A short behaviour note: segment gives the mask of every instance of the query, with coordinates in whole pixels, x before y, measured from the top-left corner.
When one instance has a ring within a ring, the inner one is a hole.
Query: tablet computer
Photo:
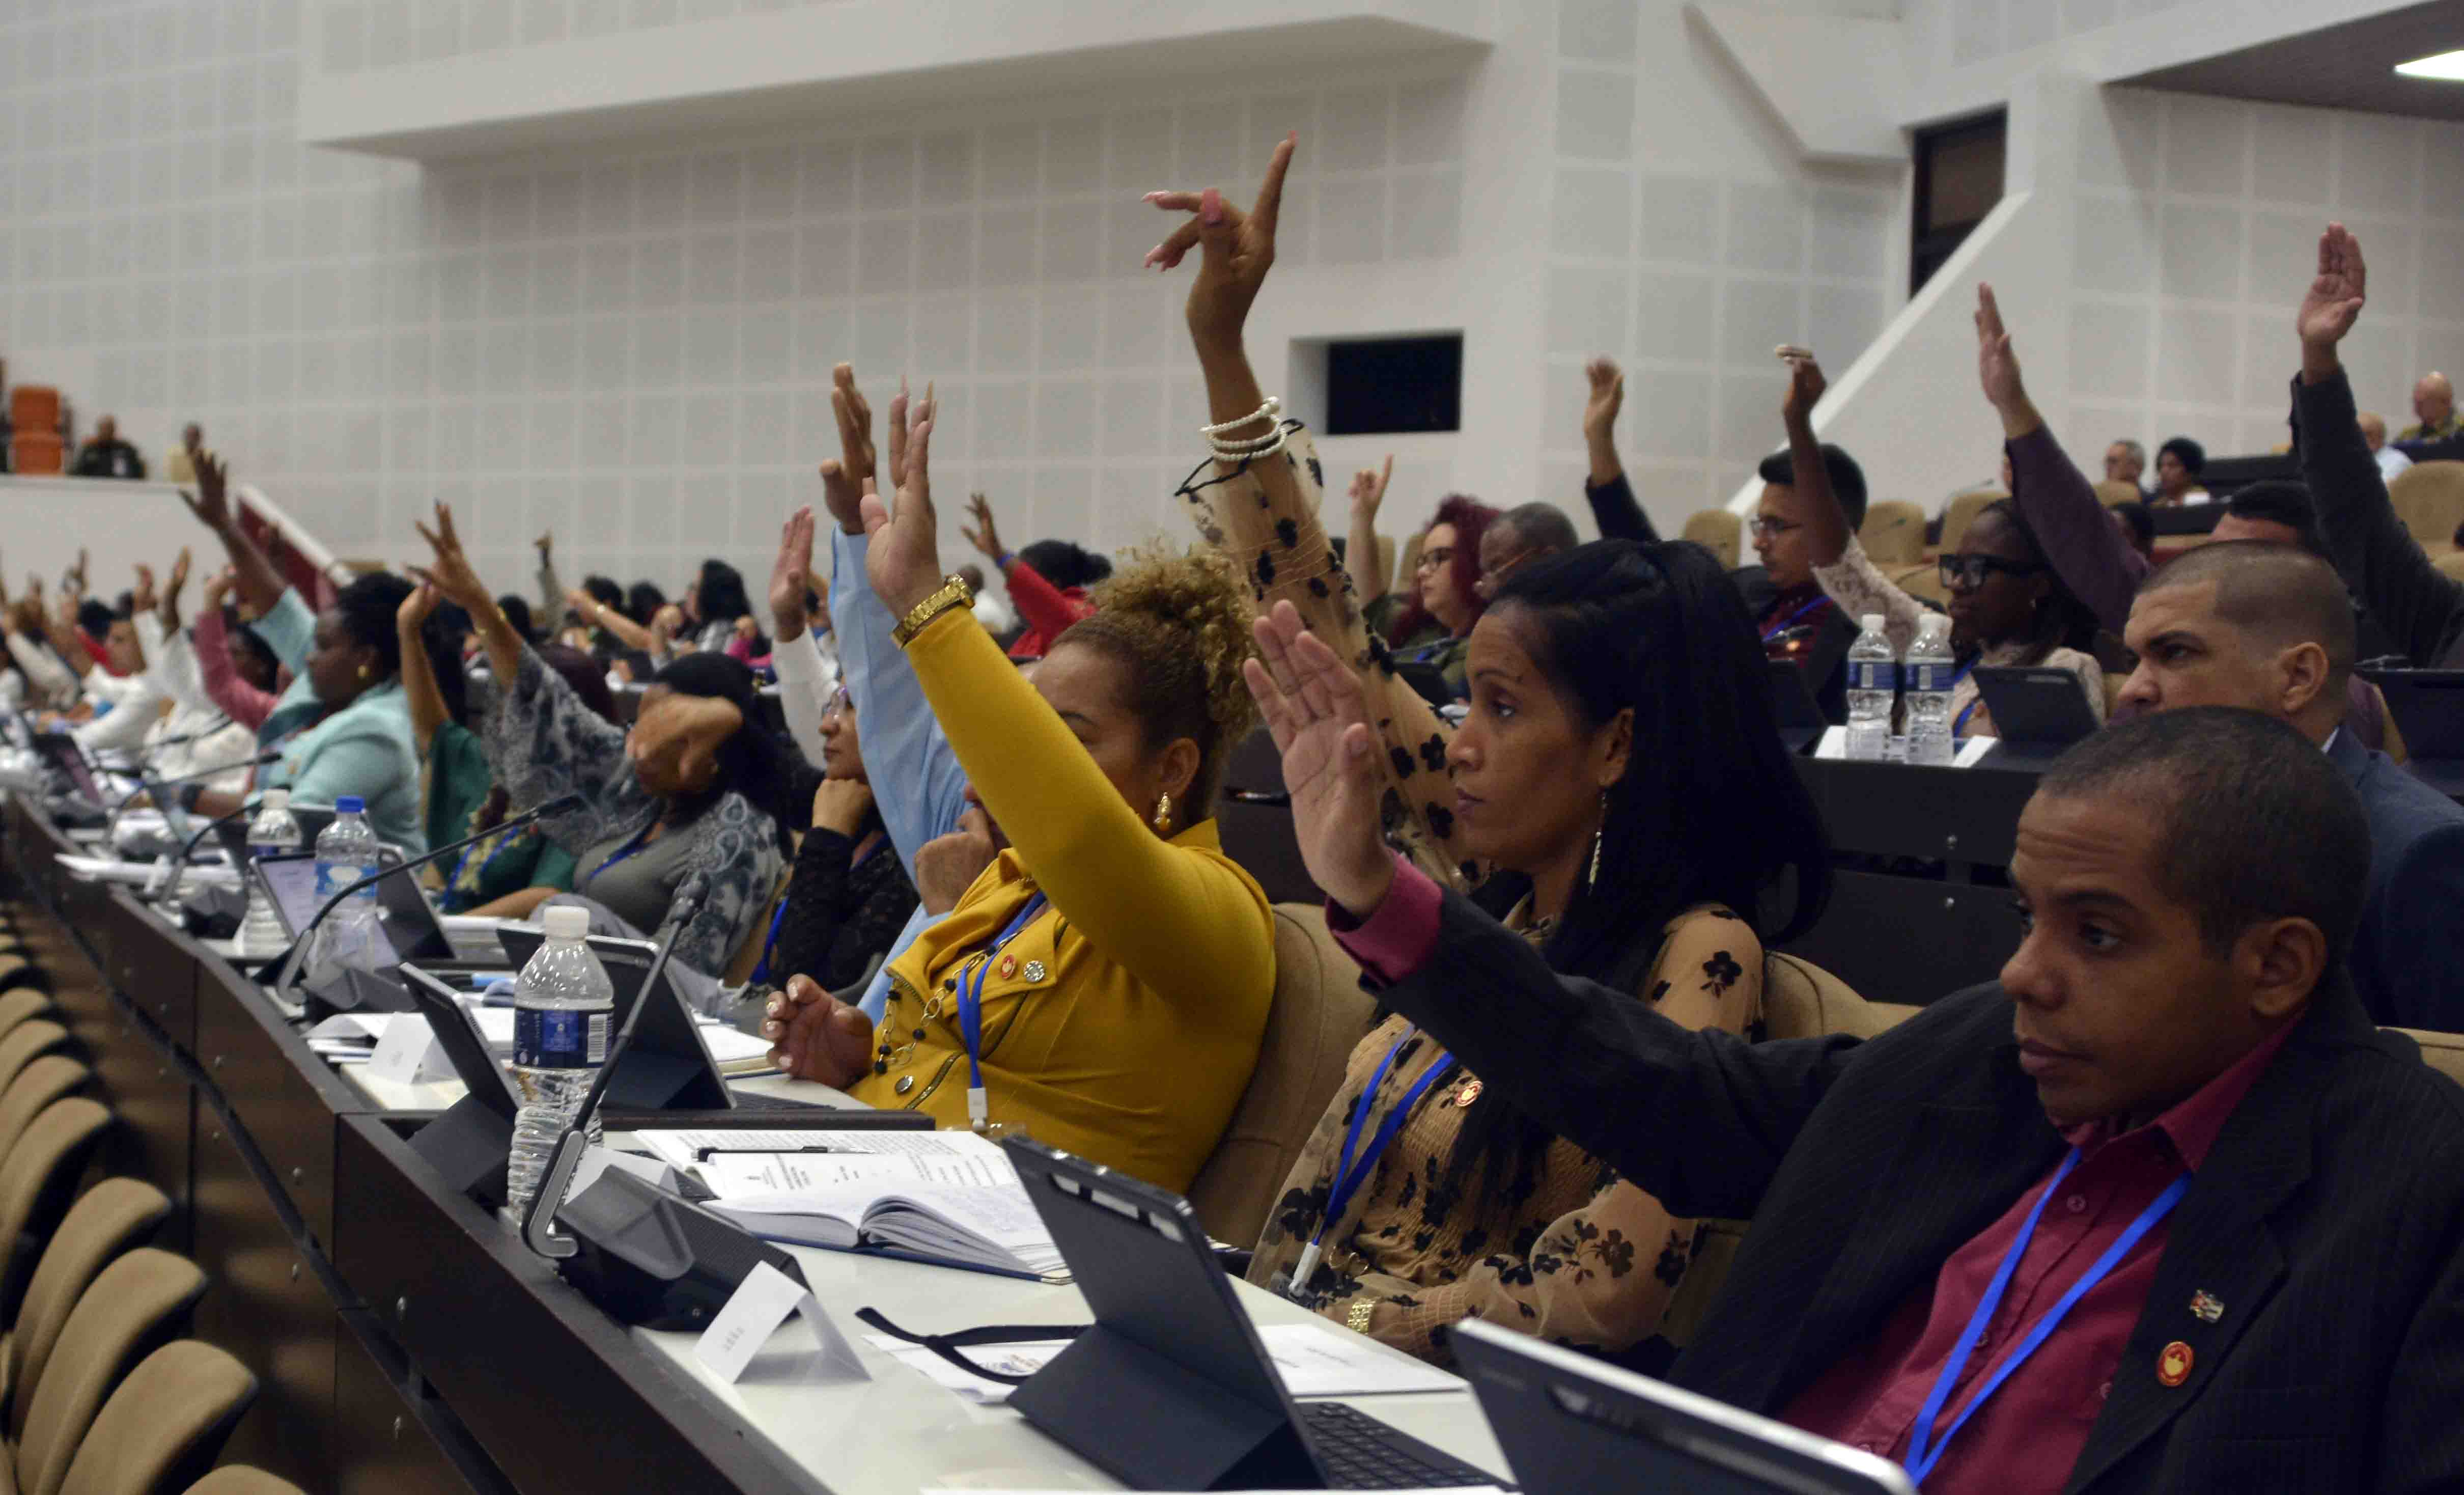
[[[2074,671],[2057,667],[1977,667],[1972,673],[2003,748],[2051,757],[2098,731],[2100,724],[2086,697],[2084,682]]]
[[[1690,1495],[1917,1495],[1904,1469],[1883,1459],[1511,1330],[1469,1318],[1451,1328],[1448,1340],[1523,1490],[1538,1495],[1582,1495],[1607,1489],[1686,1491]]]

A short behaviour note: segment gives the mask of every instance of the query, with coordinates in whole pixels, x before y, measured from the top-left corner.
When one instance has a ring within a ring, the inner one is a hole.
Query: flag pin
[[[2201,1290],[2194,1293],[2189,1305],[2191,1313],[2202,1321],[2212,1324],[2219,1321],[2225,1310],[2224,1304],[2209,1292]]]
[[[2184,1384],[2189,1376],[2193,1362],[2193,1352],[2186,1342],[2176,1341],[2166,1346],[2158,1359],[2157,1374],[2160,1383],[2168,1388],[2176,1388]]]

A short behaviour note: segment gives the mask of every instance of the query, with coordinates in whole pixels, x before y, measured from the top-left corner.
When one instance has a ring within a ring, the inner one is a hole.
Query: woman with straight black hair
[[[1710,554],[1695,544],[1608,540],[1515,570],[1468,638],[1469,715],[1446,746],[1458,849],[1496,868],[1472,901],[1538,947],[1554,970],[1624,989],[1681,1023],[1744,1032],[1759,1022],[1763,969],[1761,911],[1776,889],[1793,888],[1782,939],[1812,923],[1828,892],[1828,853],[1821,824],[1777,737],[1765,660],[1738,592]],[[1447,1328],[1475,1315],[1561,1343],[1623,1353],[1649,1340],[1691,1261],[1695,1230],[1586,1153],[1538,1128],[1399,1017],[1388,1017],[1354,1050],[1346,1078],[1302,1154],[1258,1245],[1250,1277],[1401,1350],[1443,1361]],[[1392,932],[1365,926],[1343,936],[1366,965]]]

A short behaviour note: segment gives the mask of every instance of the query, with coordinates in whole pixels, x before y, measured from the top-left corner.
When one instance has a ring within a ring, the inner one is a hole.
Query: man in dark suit
[[[2368,828],[2352,790],[2314,744],[2282,723],[2246,711],[2196,708],[2142,717],[2090,737],[2047,773],[2020,820],[2012,878],[2031,923],[2000,983],[1947,997],[1880,1037],[1765,1042],[1682,1028],[1624,993],[1555,974],[1527,942],[1381,846],[1373,741],[1350,671],[1285,607],[1261,631],[1263,665],[1251,677],[1284,758],[1305,857],[1369,983],[1533,1120],[1588,1148],[1681,1216],[1753,1219],[1724,1292],[1670,1374],[1674,1383],[1927,1468],[1929,1492],[2431,1491],[2464,1486],[2464,1092],[2424,1065],[2409,1041],[2374,1029],[2341,973],[2368,870]]]
[[[2198,705],[2236,706],[2277,716],[2318,744],[2357,793],[2368,818],[2372,849],[2366,897],[2348,964],[2362,1002],[2378,1023],[2448,1031],[2464,1028],[2464,807],[2358,740],[2344,723],[2356,642],[2352,612],[2336,571],[2325,560],[2288,546],[2238,540],[2193,549],[2152,575],[2132,605],[2124,638],[2141,661],[2120,696],[2123,705],[2146,712]]]

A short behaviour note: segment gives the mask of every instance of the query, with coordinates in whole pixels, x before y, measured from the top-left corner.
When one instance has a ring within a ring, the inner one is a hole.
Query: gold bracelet
[[[953,574],[946,577],[941,586],[913,607],[893,629],[893,641],[903,648],[927,626],[944,612],[972,607],[972,591],[962,577]]]

